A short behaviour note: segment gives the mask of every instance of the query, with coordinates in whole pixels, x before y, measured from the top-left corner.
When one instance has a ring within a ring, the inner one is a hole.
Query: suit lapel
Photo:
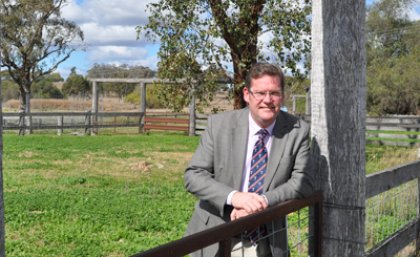
[[[244,166],[246,155],[248,136],[248,132],[249,128],[248,124],[249,120],[249,112],[247,108],[240,112],[236,121],[236,127],[233,128],[231,132],[232,133],[231,137],[232,141],[232,169],[230,169],[231,172],[235,172],[235,174],[232,174],[234,183],[234,188],[239,191],[241,188],[243,173]]]
[[[275,125],[273,129],[273,135],[268,164],[267,171],[267,175],[264,182],[264,191],[268,190],[270,184],[275,174],[281,158],[283,157],[284,150],[287,143],[287,135],[285,135],[288,127],[292,125],[287,122],[284,115],[280,112]]]

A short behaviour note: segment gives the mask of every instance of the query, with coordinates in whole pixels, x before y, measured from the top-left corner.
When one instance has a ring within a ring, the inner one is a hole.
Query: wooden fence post
[[[92,122],[92,118],[91,111],[87,111],[85,117],[85,127],[84,134],[87,135],[91,135],[92,133],[92,126],[91,128]]]
[[[23,110],[19,110],[19,129],[18,134],[21,136],[25,135],[26,124],[25,121],[25,111]]]
[[[140,114],[141,112],[139,119],[139,133],[143,133],[144,131],[145,120],[146,110],[146,84],[147,83],[144,82],[140,83]]]
[[[365,13],[365,0],[347,0],[343,1],[329,0],[314,0],[312,4],[312,48],[311,91],[311,121],[313,168],[317,180],[317,187],[322,190],[324,195],[323,210],[323,246],[322,253],[323,257],[342,256],[361,257],[365,255],[365,179],[365,111],[366,107],[365,98],[366,94],[364,25]]]
[[[99,94],[99,90],[98,85],[96,81],[92,81],[92,113],[90,114],[91,120],[92,118],[90,126],[91,125],[96,126],[98,123],[98,108]],[[91,134],[96,134],[98,133],[98,129],[97,127],[93,127],[92,129],[91,127]]]
[[[59,116],[58,117],[58,124],[57,135],[62,135],[63,133],[63,125],[64,117],[65,116],[61,115]]]
[[[419,256],[420,250],[420,178],[418,178],[417,181],[417,223],[416,240],[416,252],[415,256]]]
[[[196,119],[195,112],[196,108],[195,93],[195,84],[193,84],[193,86],[190,98],[189,111],[189,136],[195,136]]]
[[[305,115],[310,115],[311,113],[311,102],[310,91],[310,87],[306,89],[306,94],[305,109]]]

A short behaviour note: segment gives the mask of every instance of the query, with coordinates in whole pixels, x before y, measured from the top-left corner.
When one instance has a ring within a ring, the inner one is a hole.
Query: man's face
[[[273,76],[265,75],[261,77],[256,79],[251,79],[250,90],[246,87],[243,88],[244,99],[248,104],[251,115],[254,120],[260,127],[265,128],[272,124],[276,118],[278,114],[283,101],[283,96],[280,85],[280,80],[278,76]]]

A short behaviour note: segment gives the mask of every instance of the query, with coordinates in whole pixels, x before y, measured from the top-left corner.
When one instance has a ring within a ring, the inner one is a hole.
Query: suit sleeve
[[[217,137],[216,132],[217,128],[214,128],[214,121],[211,115],[208,120],[207,127],[201,138],[199,145],[188,166],[184,173],[185,186],[188,191],[196,196],[201,200],[209,202],[213,206],[215,207],[222,217],[227,197],[233,189],[230,187],[216,180],[214,172],[214,151],[218,148],[215,141]]]
[[[313,193],[314,190],[312,169],[310,163],[309,126],[303,126],[300,135],[296,138],[295,145],[296,151],[291,167],[291,173],[290,177],[286,182],[267,192],[265,194],[267,198],[269,205],[272,206],[286,200],[295,199],[306,197]]]

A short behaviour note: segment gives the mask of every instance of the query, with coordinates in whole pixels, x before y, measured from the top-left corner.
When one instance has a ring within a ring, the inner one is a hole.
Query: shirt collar
[[[256,123],[252,117],[252,116],[249,112],[249,129],[250,135],[256,135],[262,128]],[[269,133],[270,137],[272,135],[273,129],[276,122],[276,119],[271,125],[266,128],[265,128]]]

